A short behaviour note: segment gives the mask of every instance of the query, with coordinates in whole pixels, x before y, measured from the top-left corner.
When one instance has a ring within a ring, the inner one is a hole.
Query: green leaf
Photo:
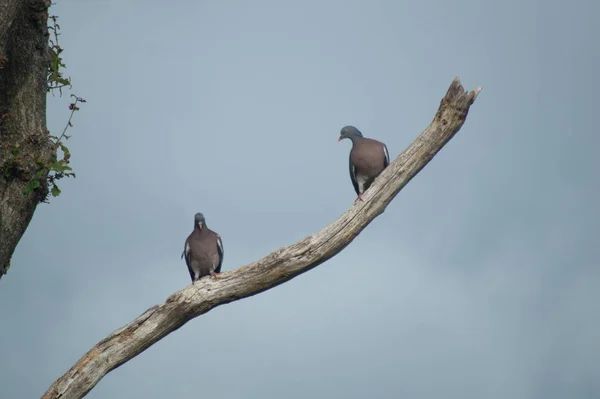
[[[51,52],[51,57],[50,68],[53,72],[57,72],[59,68],[60,60],[60,59],[57,52],[53,49],[51,49],[50,54]]]
[[[59,144],[59,145],[61,149],[65,155],[70,154],[69,150],[64,144],[60,143]]]
[[[33,190],[33,182],[30,182],[27,187],[23,190],[23,194],[25,195],[29,195]]]
[[[52,169],[53,170],[57,172],[61,172],[68,171],[72,170],[72,168],[68,166],[64,165],[57,164],[53,166]]]
[[[56,196],[60,195],[61,191],[57,185],[54,185],[51,191],[51,193],[53,197],[58,197]]]
[[[66,86],[70,86],[71,84],[70,80],[69,79],[61,78],[63,77],[59,77],[55,79],[57,83],[59,83]]]

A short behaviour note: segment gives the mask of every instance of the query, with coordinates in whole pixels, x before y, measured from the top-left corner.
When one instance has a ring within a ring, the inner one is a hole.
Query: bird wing
[[[191,250],[189,242],[189,237],[185,242],[184,250],[182,253],[182,258],[185,256],[186,263],[190,263],[190,258]]]
[[[185,261],[189,272],[193,282],[194,278],[194,273],[191,267],[191,250],[189,242],[189,237],[187,240],[186,238],[184,249],[181,256],[183,259],[185,256]]]
[[[352,183],[357,195],[359,194],[359,190],[358,183],[356,175],[356,169],[353,164],[352,162],[351,155],[349,158],[349,171]]]
[[[219,262],[217,267],[215,270],[216,273],[220,273],[224,257],[224,249],[221,237],[217,233],[217,247],[219,258]]]
[[[389,152],[388,151],[387,146],[383,143],[382,143],[384,151],[385,157],[384,164],[384,168],[388,166],[390,162]]]

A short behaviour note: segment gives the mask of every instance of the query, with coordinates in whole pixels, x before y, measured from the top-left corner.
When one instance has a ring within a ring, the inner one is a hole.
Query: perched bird
[[[389,164],[389,154],[385,144],[373,139],[363,137],[362,133],[356,128],[352,126],[346,126],[341,129],[339,141],[346,138],[352,140],[352,147],[349,157],[349,171],[353,186],[358,196],[355,203],[362,198],[363,193],[369,188],[375,179]]]
[[[202,213],[197,213],[194,218],[194,230],[188,237],[185,242],[184,250],[181,257],[185,256],[185,260],[193,283],[203,277],[209,275],[216,279],[218,273],[220,273],[224,255],[223,244],[220,236],[216,233],[208,228],[204,217]]]

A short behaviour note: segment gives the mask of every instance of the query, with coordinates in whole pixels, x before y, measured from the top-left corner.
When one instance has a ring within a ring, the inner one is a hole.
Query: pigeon
[[[194,230],[188,237],[185,242],[184,250],[181,257],[184,257],[193,283],[205,276],[211,275],[215,279],[221,271],[221,267],[223,262],[224,252],[222,241],[219,235],[207,227],[205,219],[202,213],[197,213],[194,218]]]
[[[345,126],[341,130],[338,142],[346,138],[352,140],[352,147],[349,157],[349,170],[352,183],[358,196],[355,202],[362,201],[362,197],[364,193],[371,185],[375,179],[390,163],[388,150],[385,144],[374,139],[363,137],[362,133],[356,128],[352,126]]]

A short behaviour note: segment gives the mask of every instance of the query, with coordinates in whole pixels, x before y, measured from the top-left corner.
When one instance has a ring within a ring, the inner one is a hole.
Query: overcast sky
[[[337,143],[340,128],[349,124],[386,143],[394,159],[430,122],[452,79],[458,75],[467,89],[485,85],[462,130],[349,247],[327,263],[269,292],[221,307],[187,324],[103,379],[87,398],[298,398],[551,399],[600,397],[600,249],[598,95],[600,88],[598,1],[470,0],[370,1],[89,1],[57,0],[50,13],[59,15],[64,59],[76,93],[88,101],[74,118],[69,145],[77,178],[62,183],[63,194],[48,205],[40,205],[12,260],[12,269],[0,282],[0,398],[37,398],[99,340],[191,282],[181,252],[196,212],[204,212],[208,226],[222,235],[226,252],[224,270],[235,269],[323,228],[351,206],[355,198],[347,167],[350,142]],[[49,130],[60,133],[68,118],[68,97],[48,97]]]

